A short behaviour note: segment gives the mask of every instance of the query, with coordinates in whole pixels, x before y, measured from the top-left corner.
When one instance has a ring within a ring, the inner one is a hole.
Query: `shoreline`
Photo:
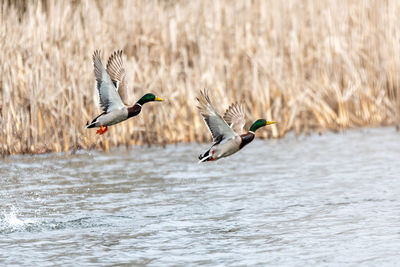
[[[99,153],[112,153],[118,151],[123,151],[128,152],[133,150],[137,148],[141,149],[154,148],[161,148],[165,149],[170,146],[175,146],[196,144],[201,145],[209,145],[212,141],[210,136],[210,140],[201,142],[197,141],[181,142],[162,143],[144,144],[135,144],[131,145],[121,144],[113,146],[107,148],[99,146],[87,149],[83,148],[79,148],[74,150],[72,149],[65,151],[57,151],[35,152],[26,152],[10,154],[0,154],[2,158],[7,158],[15,156],[29,156],[52,155],[58,155],[68,157],[72,155],[79,154],[84,153],[82,154]],[[321,136],[329,134],[335,135],[338,134],[345,134],[348,132],[370,130],[389,129],[393,129],[394,132],[399,132],[399,126],[395,124],[393,125],[380,125],[350,128],[339,130],[341,131],[330,131],[328,130],[323,132],[317,131],[312,131],[312,132],[296,134],[292,131],[287,133],[284,137],[274,138],[272,137],[268,138],[264,138],[261,136],[256,136],[256,140],[277,140],[294,139],[298,140],[304,137],[306,138],[314,136]]]

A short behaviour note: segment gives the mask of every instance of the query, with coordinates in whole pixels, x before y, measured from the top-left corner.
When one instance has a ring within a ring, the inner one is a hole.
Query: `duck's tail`
[[[95,125],[96,123],[95,122],[89,123],[89,121],[87,121],[85,129],[86,128],[92,128],[97,127]]]
[[[210,154],[210,150],[206,151],[204,154],[200,154],[198,158],[199,158],[199,162],[197,163],[201,163],[202,162],[212,160],[210,159],[212,155]]]

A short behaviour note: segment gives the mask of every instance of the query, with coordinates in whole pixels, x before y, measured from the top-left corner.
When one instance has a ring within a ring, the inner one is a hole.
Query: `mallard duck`
[[[101,127],[96,133],[101,135],[108,131],[108,126],[113,125],[128,119],[137,115],[141,112],[142,107],[145,103],[153,101],[163,101],[163,99],[158,97],[151,93],[144,94],[133,106],[128,106],[123,103],[118,91],[125,92],[125,70],[123,66],[122,55],[122,50],[116,51],[109,58],[107,65],[107,69],[105,69],[101,61],[100,55],[100,51],[96,50],[93,55],[94,72],[97,83],[97,87],[100,98],[100,106],[103,111],[103,113],[93,119],[91,123],[87,122],[86,127],[87,128]]]
[[[276,123],[275,121],[268,121],[264,119],[257,119],[246,133],[242,133],[245,122],[245,111],[243,103],[233,103],[226,111],[223,118],[217,113],[211,102],[207,91],[203,91],[201,91],[201,99],[197,98],[200,105],[198,107],[203,118],[213,138],[213,143],[210,149],[209,149],[204,153],[199,156],[199,162],[218,160],[223,157],[226,157],[235,153],[251,142],[255,136],[255,131],[261,127]]]

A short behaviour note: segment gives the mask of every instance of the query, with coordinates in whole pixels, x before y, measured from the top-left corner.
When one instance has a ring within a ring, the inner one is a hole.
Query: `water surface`
[[[155,266],[178,265],[184,266],[197,265],[213,266],[220,265],[335,265],[397,265],[400,259],[400,134],[392,128],[354,130],[338,134],[331,133],[297,138],[289,137],[282,140],[256,140],[240,152],[227,159],[197,165],[197,155],[207,148],[206,144],[172,145],[165,148],[133,148],[129,151],[121,149],[108,153],[83,151],[69,157],[59,154],[32,156],[11,156],[0,161],[0,265],[41,265],[144,265]]]

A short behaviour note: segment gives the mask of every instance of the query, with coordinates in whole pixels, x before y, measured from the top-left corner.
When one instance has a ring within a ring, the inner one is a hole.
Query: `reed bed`
[[[209,141],[210,137],[197,111],[195,98],[201,88],[210,88],[213,103],[223,112],[231,102],[245,100],[249,122],[262,117],[280,123],[259,131],[257,135],[264,138],[281,138],[291,130],[297,134],[314,131],[339,130],[351,127],[394,125],[399,119],[400,29],[398,25],[400,10],[400,1],[366,0],[290,0],[286,1],[264,0],[245,1],[215,0],[171,1],[45,1],[1,1],[0,6],[0,150],[1,155],[17,153],[37,153],[98,148],[107,149],[111,146],[142,144],[163,144],[179,142]],[[86,122],[100,113],[95,86],[91,56],[95,49],[102,49],[103,64],[114,50],[124,49],[128,88],[126,102],[133,103],[144,93],[153,92],[168,100],[163,103],[146,104],[143,114],[113,127],[103,136],[96,136],[95,131],[84,128]]]

